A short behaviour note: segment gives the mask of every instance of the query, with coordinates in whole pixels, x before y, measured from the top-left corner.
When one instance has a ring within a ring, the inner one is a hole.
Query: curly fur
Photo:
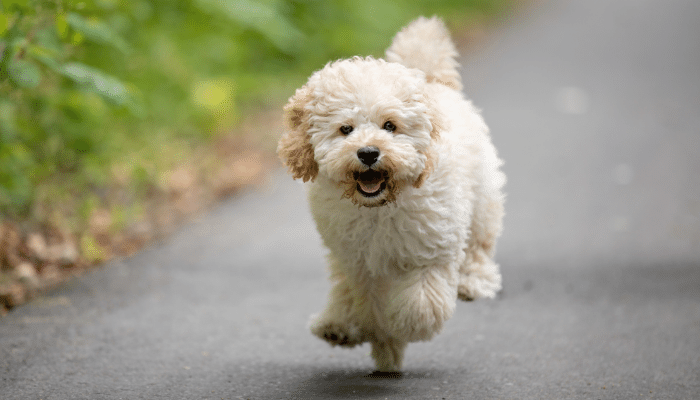
[[[312,333],[334,345],[351,347],[370,341],[377,371],[399,371],[407,343],[431,339],[452,315],[458,299],[469,300],[494,297],[501,287],[501,274],[493,259],[496,241],[502,227],[505,178],[487,127],[477,110],[461,93],[461,81],[457,70],[456,51],[441,20],[420,18],[399,32],[387,52],[387,60],[357,57],[330,63],[310,77],[309,81],[291,97],[285,109],[286,130],[279,142],[278,153],[294,177],[310,182],[309,200],[316,225],[327,248],[333,286],[326,309],[311,320]],[[376,161],[369,165],[360,156],[361,150],[377,149]],[[341,127],[351,127],[353,131],[346,135]]]

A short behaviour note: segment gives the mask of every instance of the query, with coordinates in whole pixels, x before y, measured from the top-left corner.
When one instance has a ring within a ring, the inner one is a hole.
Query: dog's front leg
[[[416,341],[429,340],[442,329],[443,324],[452,316],[456,305],[458,276],[455,266],[446,266],[442,267],[427,267],[415,269],[398,274],[389,293],[386,310],[386,324],[389,335],[398,338],[411,342]]]
[[[310,329],[313,334],[335,346],[353,347],[366,341],[359,322],[362,318],[364,303],[346,277],[333,262],[331,262],[332,278],[334,284],[329,294],[329,301],[324,311],[319,315],[312,315]]]
[[[376,370],[380,372],[400,372],[403,360],[403,356],[408,343],[407,341],[389,337],[378,338],[377,336],[371,339],[372,350],[371,354],[375,362]]]

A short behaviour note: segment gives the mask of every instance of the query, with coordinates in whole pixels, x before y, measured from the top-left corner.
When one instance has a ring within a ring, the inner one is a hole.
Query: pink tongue
[[[365,192],[370,194],[376,192],[380,189],[382,181],[383,180],[377,180],[379,181],[368,182],[358,181],[359,184],[361,189]]]

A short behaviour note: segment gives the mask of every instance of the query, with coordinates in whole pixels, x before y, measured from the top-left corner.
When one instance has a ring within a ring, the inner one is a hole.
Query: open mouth
[[[355,179],[357,183],[357,189],[364,197],[374,197],[380,194],[386,187],[386,179],[384,173],[370,169],[362,173],[356,172],[355,175]]]

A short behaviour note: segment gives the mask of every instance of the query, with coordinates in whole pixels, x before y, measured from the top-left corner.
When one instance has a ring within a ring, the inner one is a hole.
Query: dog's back
[[[427,81],[440,83],[456,90],[462,90],[461,76],[458,71],[459,64],[456,60],[458,54],[447,30],[443,22],[437,17],[428,18],[421,17],[406,27],[396,35],[391,45],[386,52],[386,61],[402,64],[410,68],[416,68],[426,73]]]

